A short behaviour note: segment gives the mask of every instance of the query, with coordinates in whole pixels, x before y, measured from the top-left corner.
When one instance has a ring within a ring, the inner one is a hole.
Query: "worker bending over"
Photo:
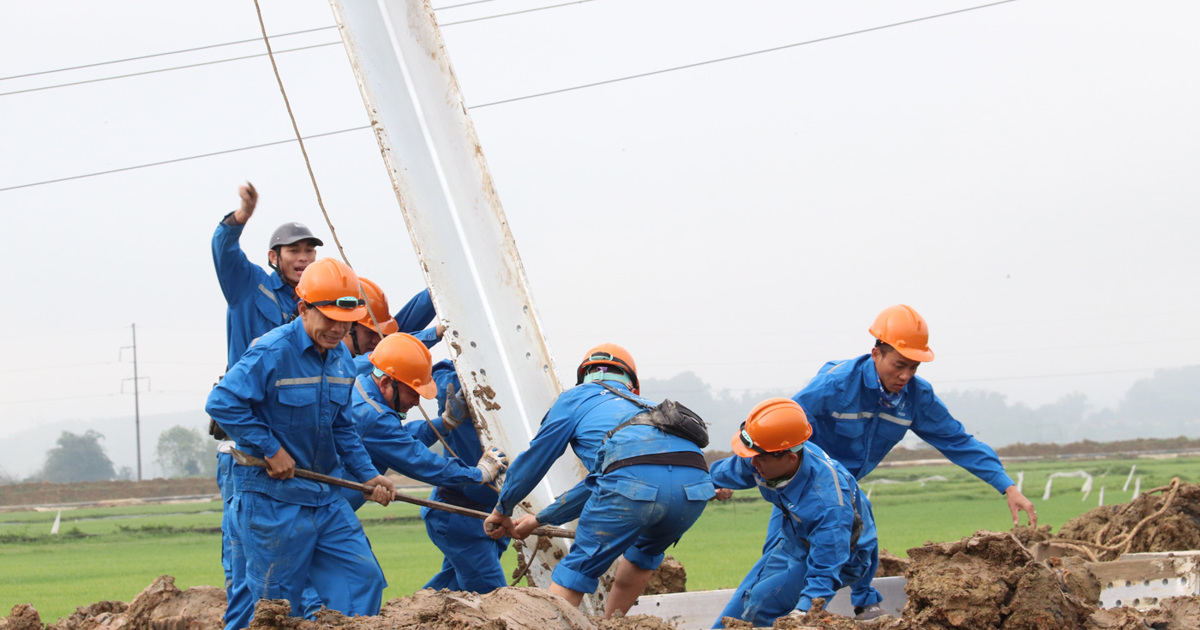
[[[636,368],[630,353],[620,346],[605,343],[589,351],[577,369],[577,386],[561,394],[550,407],[528,449],[514,460],[494,512],[484,521],[493,539],[508,535],[523,539],[540,524],[561,524],[579,517],[574,545],[552,572],[550,591],[579,606],[584,595],[596,591],[599,577],[620,557],[604,616],[627,612],[648,583],[653,570],[660,565],[666,548],[677,542],[703,511],[714,490],[700,446],[656,427],[625,422],[643,412],[643,406],[652,403],[636,397],[639,391]],[[529,494],[569,444],[590,475],[535,516],[527,514],[515,522],[511,519],[515,506]]]
[[[1019,512],[1025,511],[1030,527],[1036,528],[1037,516],[1033,504],[1023,495],[1006,472],[994,450],[968,433],[933,391],[932,385],[915,374],[920,364],[935,358],[928,344],[929,331],[925,320],[909,305],[895,305],[882,310],[868,330],[876,340],[870,353],[853,359],[826,363],[808,385],[792,398],[804,408],[813,427],[812,441],[846,468],[858,481],[866,477],[910,430],[951,460],[1005,495],[1014,527],[1018,524]],[[867,620],[886,614],[882,608],[868,603],[872,576],[865,576],[852,590],[858,619]],[[764,554],[750,574],[780,569],[760,566],[770,560],[770,548],[782,541],[779,530],[782,513],[774,509],[770,520]]]
[[[437,389],[431,374],[431,354],[424,344],[413,336],[403,333],[393,333],[384,338],[368,356],[374,369],[371,374],[357,376],[352,395],[351,416],[376,471],[382,475],[389,469],[427,484],[474,485],[492,483],[507,467],[508,461],[504,453],[494,447],[481,454],[477,466],[471,466],[456,458],[444,458],[434,453],[424,444],[417,440],[403,422],[408,411],[418,403],[420,398],[434,398]],[[355,511],[365,503],[365,497],[359,491],[343,490]]]
[[[788,398],[772,398],[756,405],[731,442],[736,455],[714,463],[710,470],[714,483],[723,488],[747,489],[757,487],[764,499],[773,504],[783,516],[779,532],[783,542],[770,549],[772,572],[751,572],[720,616],[750,621],[757,627],[770,627],[775,619],[796,610],[807,613],[815,598],[831,599],[838,589],[865,576],[873,576],[878,564],[878,545],[872,508],[853,477],[839,464],[828,457],[824,451],[807,440],[813,432],[800,405]],[[874,591],[873,604],[882,600]],[[724,627],[720,617],[713,627]]]
[[[420,513],[430,539],[444,554],[441,570],[422,587],[437,590],[444,589],[485,593],[506,586],[506,577],[499,560],[511,541],[507,536],[494,540],[483,531],[477,518],[423,506]],[[438,389],[437,393],[439,421],[414,420],[406,425],[417,439],[428,446],[444,440],[447,447],[443,457],[471,458],[483,455],[484,450],[453,364],[444,359],[432,367],[432,374]],[[437,485],[430,497],[434,500],[482,512],[490,511],[498,500],[497,484],[447,484]]]

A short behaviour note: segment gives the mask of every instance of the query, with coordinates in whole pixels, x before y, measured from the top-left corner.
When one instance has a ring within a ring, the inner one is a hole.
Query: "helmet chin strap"
[[[354,353],[354,356],[358,356],[362,354],[361,349],[360,351],[357,335],[358,323],[355,322],[351,324],[349,335],[351,339]]]

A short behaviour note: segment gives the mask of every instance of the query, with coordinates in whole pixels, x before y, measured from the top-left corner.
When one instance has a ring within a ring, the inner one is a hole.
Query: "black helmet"
[[[291,245],[304,240],[313,240],[317,246],[323,246],[323,242],[314,236],[310,230],[303,224],[296,222],[292,222],[283,224],[276,229],[272,235],[270,242],[269,249],[273,249],[280,246]]]

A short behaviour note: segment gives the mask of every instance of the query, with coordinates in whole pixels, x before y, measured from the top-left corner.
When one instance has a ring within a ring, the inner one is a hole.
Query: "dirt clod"
[[[911,563],[911,559],[895,556],[884,549],[880,548],[879,553],[879,566],[874,577],[881,577],[904,576]]]
[[[12,608],[10,615],[6,618],[0,619],[0,630],[41,630],[43,627],[40,617],[36,610],[30,604],[18,604]]]
[[[686,584],[687,578],[686,571],[681,563],[672,556],[667,555],[661,564],[651,575],[650,581],[644,591],[644,595],[649,595],[686,592]]]

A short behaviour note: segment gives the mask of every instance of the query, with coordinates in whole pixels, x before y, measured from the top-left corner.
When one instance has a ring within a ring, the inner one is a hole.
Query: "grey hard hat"
[[[271,237],[269,249],[273,249],[280,246],[291,245],[304,240],[313,240],[317,246],[323,246],[323,242],[314,236],[312,232],[303,224],[296,222],[292,222],[283,224],[276,229]]]

